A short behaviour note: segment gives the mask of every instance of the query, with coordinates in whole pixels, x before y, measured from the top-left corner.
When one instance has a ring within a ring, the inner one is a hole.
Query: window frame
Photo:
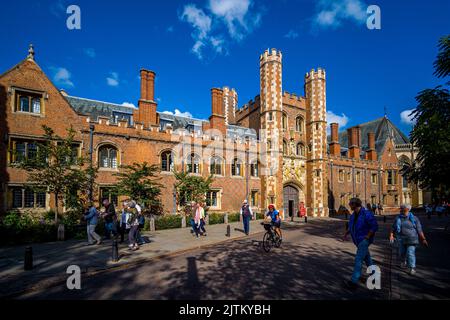
[[[187,173],[194,174],[200,174],[202,173],[201,162],[201,158],[198,154],[194,153],[191,153],[191,154],[187,156],[186,162],[186,166],[185,168]],[[195,162],[196,159],[198,159],[198,163]],[[199,170],[194,170],[196,168]]]
[[[212,156],[210,159],[209,169],[210,173],[211,174],[217,176],[224,176],[223,168],[224,164],[224,162],[222,158],[218,156]],[[217,173],[217,168],[219,168],[220,173]]]
[[[234,177],[244,177],[244,162],[238,158],[237,157],[233,159],[231,166],[231,176]],[[239,174],[236,174],[236,169],[239,169]]]
[[[170,150],[164,150],[160,155],[160,166],[161,172],[172,172],[174,167],[174,155],[172,151]],[[164,166],[164,161],[166,164],[166,169]]]
[[[120,154],[119,150],[115,145],[111,144],[104,144],[100,146],[99,145],[97,153],[98,159],[98,165],[99,169],[104,170],[118,170],[120,166]],[[105,148],[107,152],[107,166],[103,166],[104,158],[103,158],[101,153]],[[115,151],[116,152],[115,159],[115,167],[113,164],[113,159],[111,156],[111,151]]]
[[[13,109],[15,113],[35,115],[39,116],[44,114],[44,107],[43,109],[44,103],[44,93],[42,92],[29,91],[20,89],[14,89],[14,93],[15,97],[13,101],[14,101],[14,107]],[[24,110],[22,106],[22,101],[27,101],[28,105],[28,110]],[[38,107],[39,109],[37,113],[35,110],[35,101],[39,101]]]

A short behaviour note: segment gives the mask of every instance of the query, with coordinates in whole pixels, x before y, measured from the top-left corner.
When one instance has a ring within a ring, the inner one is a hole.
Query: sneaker
[[[345,288],[349,289],[350,291],[354,291],[358,288],[358,284],[351,282],[353,281],[347,280],[343,282],[343,284]]]
[[[89,242],[85,245],[90,246],[97,244],[94,242],[89,243]]]
[[[97,240],[97,243],[95,244],[100,245],[102,242],[102,240]]]
[[[416,269],[414,268],[410,268],[409,270],[409,274],[412,276],[416,274]]]
[[[407,263],[406,262],[402,262],[401,261],[400,266],[402,269],[406,269],[407,267]]]

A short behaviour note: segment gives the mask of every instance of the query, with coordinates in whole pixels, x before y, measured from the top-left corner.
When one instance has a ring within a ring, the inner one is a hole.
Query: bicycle
[[[263,225],[266,231],[266,232],[263,237],[263,248],[265,252],[269,252],[271,249],[273,245],[277,248],[281,247],[282,241],[282,237],[281,237],[274,231],[273,226],[271,223],[266,223],[262,222],[261,225]]]

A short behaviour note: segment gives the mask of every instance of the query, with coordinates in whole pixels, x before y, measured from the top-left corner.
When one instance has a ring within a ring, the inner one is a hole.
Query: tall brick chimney
[[[154,125],[158,124],[159,120],[156,112],[157,104],[154,99],[154,89],[155,73],[152,71],[144,69],[141,69],[140,73],[141,81],[141,96],[137,106],[139,107],[134,113],[134,118],[135,122],[139,122],[145,125]]]
[[[347,129],[348,136],[348,140],[349,158],[361,159],[360,158],[360,149],[361,139],[360,128],[361,127],[358,126]]]
[[[368,135],[368,145],[369,149],[367,151],[367,156],[368,160],[375,161],[377,160],[377,153],[375,147],[375,133],[371,132],[369,132]]]
[[[224,97],[223,90],[218,88],[212,88],[211,91],[212,113],[209,119],[210,123],[210,128],[220,130],[225,137],[226,134],[225,114],[224,105]]]
[[[336,156],[340,156],[340,145],[339,141],[338,132],[339,127],[338,123],[331,123],[330,128],[331,126],[331,140],[329,145],[330,153],[331,155]]]

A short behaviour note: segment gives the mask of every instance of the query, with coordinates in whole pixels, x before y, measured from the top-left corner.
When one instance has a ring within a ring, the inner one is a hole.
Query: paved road
[[[348,291],[341,286],[342,281],[351,275],[355,249],[353,243],[339,241],[345,222],[337,220],[315,220],[306,224],[298,224],[286,225],[283,230],[284,240],[282,248],[274,249],[268,254],[263,251],[260,244],[260,235],[221,244],[210,248],[193,251],[161,260],[153,260],[141,265],[119,270],[106,272],[82,279],[82,290],[72,291],[66,289],[65,284],[40,292],[30,293],[20,298],[29,299],[383,299],[429,298],[450,298],[449,289],[449,282],[441,283],[449,269],[449,255],[437,257],[449,243],[448,233],[443,232],[442,226],[443,220],[430,224],[430,239],[434,245],[426,253],[423,249],[418,251],[418,262],[419,272],[415,278],[411,278],[395,266],[391,269],[391,252],[386,238],[390,221],[384,225],[380,220],[381,231],[377,234],[379,238],[371,248],[376,264],[380,266],[382,271],[382,290],[369,290],[362,286],[355,292]],[[438,270],[428,268],[426,264],[439,259]],[[425,226],[430,223],[424,221]]]

